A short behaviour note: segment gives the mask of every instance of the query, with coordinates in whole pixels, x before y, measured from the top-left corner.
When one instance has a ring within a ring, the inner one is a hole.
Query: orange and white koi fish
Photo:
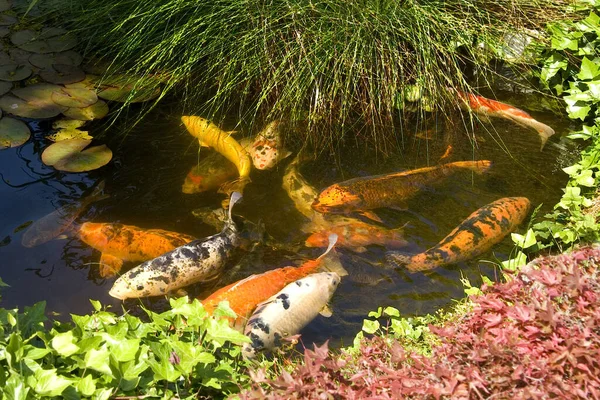
[[[305,244],[308,247],[323,247],[327,246],[328,236],[332,233],[338,236],[337,246],[348,248],[358,252],[363,252],[367,250],[365,246],[370,245],[380,245],[389,248],[395,248],[407,246],[407,242],[404,237],[402,228],[396,229],[390,229],[366,223],[359,220],[355,220],[339,224],[334,224],[324,229],[314,232],[306,239]]]
[[[23,234],[21,242],[24,247],[31,248],[47,242],[57,237],[70,228],[74,221],[91,203],[96,202],[109,197],[109,195],[103,193],[104,185],[104,181],[102,181],[94,189],[91,194],[73,203],[63,206],[58,209],[34,222]]]
[[[421,253],[411,256],[398,252],[391,251],[386,253],[386,261],[393,265],[407,268],[410,272],[425,271],[444,265],[461,262],[477,256],[488,250],[495,244],[500,242],[506,235],[515,230],[528,214],[530,206],[529,199],[522,197],[509,197],[497,200],[479,209],[473,213],[439,243],[433,247]]]
[[[505,103],[500,102],[477,95],[458,91],[458,95],[462,101],[462,107],[484,116],[489,117],[496,117],[508,119],[520,125],[533,129],[539,134],[541,141],[541,148],[542,150],[546,142],[555,132],[551,127],[538,121],[526,112],[520,109]]]
[[[405,208],[404,202],[419,193],[423,187],[437,183],[445,177],[453,174],[461,170],[470,170],[481,174],[490,168],[491,162],[487,160],[479,161],[461,161],[444,164],[438,166],[421,168],[414,170],[380,175],[355,178],[332,185],[322,191],[311,205],[313,209],[322,213],[342,213],[359,212],[366,217],[379,221],[378,217],[368,210],[385,207],[400,208]]]
[[[134,226],[115,223],[96,223],[86,222],[80,227],[79,236],[84,242],[102,253],[100,260],[100,277],[111,277],[120,272],[124,261],[141,262],[153,259],[178,247],[195,240],[193,236],[159,229],[145,229]]]
[[[182,192],[186,194],[192,194],[215,190],[219,188],[222,184],[235,178],[237,171],[236,166],[217,152],[211,152],[196,165],[192,167],[186,176],[182,188]]]
[[[285,150],[282,145],[281,135],[279,130],[280,122],[276,120],[268,124],[266,128],[257,135],[248,150],[251,156],[255,168],[261,170],[267,170],[273,168],[277,163],[291,154],[291,152]]]
[[[284,288],[288,284],[304,277],[321,269],[333,270],[341,276],[348,275],[336,259],[326,257],[334,246],[338,237],[333,233],[329,238],[329,246],[325,252],[315,260],[310,260],[297,267],[290,266],[268,271],[257,275],[253,275],[224,287],[218,290],[202,301],[203,306],[211,314],[221,301],[228,301],[231,309],[239,316],[234,322],[233,326],[240,329],[259,303],[266,300]]]
[[[239,174],[239,180],[222,191],[229,195],[235,191],[242,193],[244,187],[250,180],[249,176],[252,166],[252,161],[250,156],[243,146],[230,135],[234,132],[228,132],[224,131],[211,122],[203,118],[195,116],[182,116],[181,119],[189,133],[198,139],[201,146],[214,148],[217,152],[221,154],[235,165]]]

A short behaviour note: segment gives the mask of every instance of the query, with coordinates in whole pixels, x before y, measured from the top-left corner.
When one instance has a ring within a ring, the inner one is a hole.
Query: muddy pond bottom
[[[213,150],[198,149],[197,140],[188,135],[176,116],[166,116],[157,111],[124,136],[120,134],[118,125],[108,130],[101,140],[113,150],[114,159],[108,166],[88,173],[62,173],[40,163],[41,151],[51,143],[44,139],[51,123],[27,121],[34,133],[26,145],[0,151],[0,258],[0,276],[10,287],[2,288],[2,307],[9,308],[30,306],[39,301],[46,301],[48,312],[65,321],[70,315],[93,312],[89,299],[99,300],[118,314],[122,307],[135,315],[142,315],[141,305],[158,312],[167,308],[168,300],[164,297],[120,301],[107,295],[116,278],[102,279],[97,268],[101,254],[84,243],[75,235],[82,222],[107,222],[173,231],[201,238],[215,234],[218,230],[193,216],[193,210],[205,207],[218,208],[224,196],[216,193],[184,194],[180,188],[189,169]],[[300,173],[319,190],[349,178],[394,172],[436,165],[450,144],[454,152],[442,162],[469,160],[490,160],[494,165],[484,174],[456,173],[434,187],[425,188],[409,202],[406,210],[384,209],[374,210],[388,229],[403,227],[408,246],[401,249],[409,253],[418,253],[436,244],[475,210],[500,198],[511,196],[528,197],[533,208],[541,206],[538,216],[548,212],[560,198],[567,178],[562,169],[578,160],[577,145],[563,137],[569,130],[568,122],[538,112],[534,117],[553,127],[557,132],[541,151],[537,133],[498,119],[493,125],[476,123],[473,131],[467,132],[459,124],[421,125],[397,133],[396,146],[385,158],[364,146],[340,148],[336,158],[324,152],[320,156],[301,165]],[[404,316],[421,315],[450,305],[452,300],[463,297],[462,276],[478,285],[482,275],[494,279],[498,272],[497,263],[508,258],[514,246],[509,237],[475,260],[413,274],[401,269],[386,268],[383,264],[385,248],[373,245],[360,253],[344,249],[336,250],[349,276],[344,277],[331,301],[332,317],[317,316],[301,333],[304,344],[330,339],[333,346],[349,345],[369,312],[380,306],[393,306]],[[233,212],[264,227],[266,233],[277,246],[259,245],[251,251],[240,251],[217,279],[185,288],[189,295],[204,298],[220,287],[253,274],[288,265],[299,265],[306,260],[318,257],[324,249],[304,247],[305,234],[300,230],[305,221],[281,186],[283,173],[292,156],[270,171],[253,171],[242,202]],[[82,212],[65,236],[31,248],[21,245],[23,234],[30,224],[62,206],[78,201],[103,179],[109,198],[93,203]],[[125,262],[123,272],[137,264]],[[529,216],[518,231],[525,231]],[[294,154],[299,150],[290,146]]]

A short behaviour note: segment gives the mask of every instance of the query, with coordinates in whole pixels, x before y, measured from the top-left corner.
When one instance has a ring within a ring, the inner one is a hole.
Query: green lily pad
[[[95,146],[83,151],[91,142],[91,140],[81,139],[70,139],[54,143],[45,149],[42,155],[42,160],[44,164],[51,166],[59,170],[69,172],[83,172],[93,170],[101,167],[107,164],[112,158],[112,151],[105,145]]]
[[[52,69],[46,69],[42,70],[39,74],[41,78],[48,82],[56,84],[70,84],[78,82],[84,80],[86,76],[84,71],[77,66],[64,64],[53,64]]]
[[[8,51],[10,58],[13,62],[15,64],[21,64],[25,65],[30,66],[29,59],[32,54],[33,53],[17,48],[10,48]]]
[[[12,7],[12,1],[10,0],[0,0],[0,12],[6,11],[11,9]]]
[[[129,84],[122,87],[111,87],[103,90],[98,93],[98,97],[107,100],[119,102],[124,102],[128,101],[132,103],[138,102],[142,102],[154,99],[160,94],[160,90],[158,87],[152,88],[138,88],[134,89],[134,85]]]
[[[17,18],[11,15],[4,14],[0,14],[0,26],[9,26],[14,24],[18,22]]]
[[[99,100],[96,103],[90,106],[82,108],[70,108],[62,112],[66,117],[79,120],[87,121],[104,118],[108,114],[109,108],[106,102]]]
[[[33,85],[27,86],[20,88],[13,89],[12,92],[15,95],[29,102],[53,104],[52,96],[54,92],[58,92],[62,90],[62,87],[57,85],[45,83],[39,83]]]
[[[70,119],[61,119],[54,121],[52,125],[52,128],[56,130],[63,129],[77,129],[84,125],[86,121]]]
[[[85,78],[81,81],[75,83],[69,84],[65,84],[64,86],[68,88],[84,88],[96,91],[97,90],[99,86],[98,82],[100,78],[98,76],[94,75],[87,74]]]
[[[56,132],[46,136],[46,138],[54,142],[57,142],[65,140],[76,139],[83,139],[90,140],[94,138],[89,135],[89,131],[84,131],[74,128],[60,129],[56,131]]]
[[[62,106],[80,108],[87,107],[94,104],[99,100],[95,92],[91,90],[83,88],[68,88],[64,87],[59,91],[53,92],[52,96],[52,100],[57,104]]]
[[[55,64],[61,64],[77,66],[81,64],[83,58],[78,52],[71,50],[63,52],[58,53],[36,54],[32,54],[29,59],[29,63],[36,67],[43,69],[50,69]]]
[[[7,81],[18,81],[23,80],[29,77],[32,73],[32,69],[24,64],[10,64],[8,65],[4,65],[0,66],[0,80]]]
[[[19,146],[27,142],[31,135],[29,127],[22,121],[9,117],[0,118],[0,149]]]
[[[11,82],[0,81],[0,96],[2,96],[7,93],[12,89],[13,85]]]
[[[11,95],[5,95],[0,98],[0,107],[4,112],[26,118],[40,119],[51,118],[60,114],[65,108],[59,106],[54,104],[32,103]]]
[[[5,37],[9,35],[11,31],[10,30],[8,27],[2,26],[4,27],[0,27],[0,37]],[[2,48],[4,48],[4,45],[2,45]]]
[[[21,49],[40,54],[66,51],[76,46],[77,40],[75,36],[66,32],[64,29],[56,28],[46,28],[40,32],[36,32],[32,30],[23,30],[14,32],[11,36],[11,41],[13,44]]]

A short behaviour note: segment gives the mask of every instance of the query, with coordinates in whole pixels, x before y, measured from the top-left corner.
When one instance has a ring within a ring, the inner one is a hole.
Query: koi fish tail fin
[[[410,262],[411,257],[403,252],[393,251],[389,251],[385,253],[385,258],[384,265],[393,268],[405,268]]]

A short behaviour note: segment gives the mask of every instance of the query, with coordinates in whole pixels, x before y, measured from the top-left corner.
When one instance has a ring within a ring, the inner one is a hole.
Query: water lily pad
[[[22,121],[9,117],[5,117],[0,120],[0,149],[19,146],[27,142],[31,134],[28,126]]]
[[[40,119],[51,118],[60,114],[65,109],[57,105],[38,103],[31,103],[17,97],[10,95],[5,95],[0,98],[0,108],[5,112],[22,117],[29,118]]]
[[[64,86],[68,88],[86,88],[92,90],[96,90],[99,86],[98,82],[100,78],[99,76],[87,74],[85,78],[81,81],[75,83],[69,84],[65,84]]]
[[[59,129],[54,133],[46,136],[46,138],[54,142],[57,142],[65,140],[76,139],[83,139],[90,140],[94,138],[89,135],[89,131],[84,131],[74,128],[66,129]],[[83,122],[82,120],[78,122]]]
[[[61,64],[77,66],[81,64],[83,58],[78,52],[71,50],[63,52],[58,53],[36,54],[32,54],[29,59],[30,64],[36,67],[43,69],[50,69],[55,64]]]
[[[0,12],[10,10],[12,6],[12,1],[10,0],[0,0]]]
[[[14,24],[18,21],[17,18],[11,15],[4,14],[0,14],[0,26],[9,26]]]
[[[97,97],[107,100],[120,102],[124,102],[128,101],[132,103],[138,102],[142,102],[154,99],[160,94],[160,89],[157,87],[148,88],[138,87],[136,88],[133,84],[129,84],[122,87],[110,87],[99,92]]]
[[[30,66],[29,59],[32,54],[33,53],[17,48],[10,48],[8,51],[11,60],[13,60],[13,63],[17,64],[21,64],[25,65]]]
[[[52,68],[42,70],[39,74],[41,78],[48,82],[58,84],[70,84],[84,80],[86,75],[84,71],[77,66],[64,64],[53,64]]]
[[[60,52],[68,50],[76,46],[77,40],[75,36],[66,32],[64,29],[56,28],[46,28],[40,32],[36,32],[32,30],[23,30],[14,32],[11,36],[11,42],[16,46],[22,49],[36,53],[45,53]]]
[[[11,82],[0,81],[0,96],[2,96],[7,93],[12,89],[13,85]]]
[[[52,125],[52,128],[56,130],[63,129],[75,129],[79,128],[85,124],[86,124],[86,121],[70,119],[61,119],[54,121]]]
[[[1,38],[8,36],[10,33],[11,32],[9,28],[4,26],[5,27],[0,27],[0,37],[3,37]],[[1,48],[4,48],[4,44],[2,44]]]
[[[95,92],[91,90],[83,88],[62,88],[61,90],[53,93],[52,95],[52,99],[56,104],[68,107],[72,107],[79,108],[87,107],[94,104],[99,100]]]
[[[91,142],[91,140],[81,139],[70,139],[54,143],[45,149],[42,155],[42,160],[44,164],[51,166],[59,170],[69,172],[81,172],[93,170],[101,167],[107,164],[112,158],[112,151],[105,145],[95,146],[83,151]]]
[[[21,64],[9,64],[0,66],[0,80],[7,81],[18,81],[23,80],[29,77],[32,73],[32,69],[28,66]]]
[[[109,108],[106,102],[99,100],[96,103],[90,106],[82,108],[70,108],[64,112],[63,110],[63,115],[69,118],[86,121],[104,118],[108,114]]]
[[[61,91],[62,87],[57,85],[45,83],[41,83],[14,89],[12,91],[13,94],[29,102],[46,103],[51,105],[55,104],[52,98],[53,93]]]

